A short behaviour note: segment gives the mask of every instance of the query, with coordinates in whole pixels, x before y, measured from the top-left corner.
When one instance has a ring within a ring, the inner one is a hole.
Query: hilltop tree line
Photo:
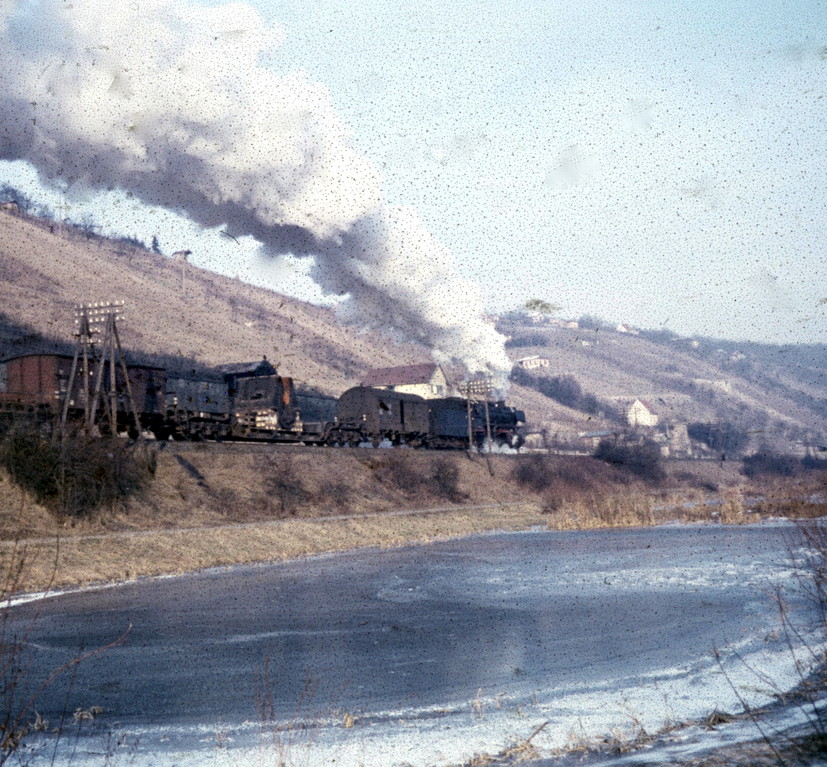
[[[97,234],[100,228],[91,215],[85,214],[79,219],[67,217],[61,221],[55,211],[45,204],[37,203],[30,197],[15,187],[9,184],[1,184],[0,189],[0,202],[14,202],[23,213],[33,215],[50,222],[57,222],[83,233],[88,239]],[[134,235],[122,235],[111,237],[115,241],[161,254],[160,244],[157,236],[153,235],[150,245]]]

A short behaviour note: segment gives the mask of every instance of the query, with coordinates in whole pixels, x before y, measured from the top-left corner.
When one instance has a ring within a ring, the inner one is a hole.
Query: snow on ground
[[[151,767],[302,765],[336,765],[342,767],[385,767],[459,764],[482,752],[492,754],[523,740],[540,725],[547,723],[532,741],[542,755],[607,736],[622,742],[644,731],[652,734],[675,724],[702,720],[714,711],[740,712],[745,702],[754,707],[774,702],[778,694],[796,686],[821,649],[822,636],[804,632],[797,638],[782,626],[773,594],[779,591],[795,607],[797,583],[786,553],[788,524],[760,525],[766,535],[726,535],[724,549],[706,546],[701,534],[697,543],[666,529],[646,533],[619,531],[591,535],[535,533],[499,535],[484,541],[479,554],[470,558],[461,542],[423,550],[423,556],[434,556],[430,578],[407,579],[399,566],[382,576],[375,595],[382,603],[422,606],[435,596],[472,602],[475,606],[532,603],[541,591],[544,600],[577,594],[589,610],[589,600],[624,594],[649,598],[654,594],[677,600],[691,593],[693,609],[702,611],[705,597],[711,605],[724,594],[740,594],[729,622],[710,631],[710,637],[728,637],[719,647],[720,664],[712,645],[678,647],[682,663],[661,663],[659,654],[637,666],[633,646],[608,673],[595,673],[595,667],[534,673],[525,647],[513,647],[512,637],[502,643],[503,664],[513,663],[513,679],[497,687],[418,706],[348,708],[346,699],[325,714],[306,717],[299,706],[295,715],[272,724],[262,721],[192,725],[118,727],[113,735],[103,721],[99,732],[59,744],[57,764]],[[669,744],[685,756],[723,740],[753,739],[759,734],[750,722],[736,722],[712,731],[687,726]],[[800,723],[807,711],[795,705],[775,716],[785,726]],[[537,535],[557,553],[553,569],[537,553]],[[508,547],[523,535],[528,554],[516,564]],[[39,754],[26,754],[30,764],[48,764],[53,752],[46,742]],[[657,764],[665,753],[656,749],[635,754],[636,761]],[[807,609],[799,604],[790,616],[798,628],[807,620]],[[587,639],[573,636],[567,651],[577,660],[577,642]],[[409,659],[415,671],[427,660]],[[599,763],[622,764],[620,756]],[[622,618],[606,613],[609,622]],[[682,539],[673,546],[669,535]]]

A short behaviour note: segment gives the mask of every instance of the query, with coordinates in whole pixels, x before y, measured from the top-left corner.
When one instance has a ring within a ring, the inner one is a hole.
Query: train
[[[292,378],[281,376],[266,357],[257,362],[229,364],[187,375],[156,366],[125,364],[111,372],[107,361],[93,365],[77,365],[73,357],[60,354],[29,354],[0,361],[0,412],[7,417],[22,413],[48,423],[80,427],[95,401],[94,421],[103,433],[116,433],[151,434],[158,440],[262,441],[327,446],[390,445],[437,449],[463,449],[471,444],[481,447],[490,438],[493,444],[518,449],[523,443],[524,413],[500,401],[470,401],[457,397],[426,399],[417,395],[361,386],[350,388],[337,398],[297,389]]]

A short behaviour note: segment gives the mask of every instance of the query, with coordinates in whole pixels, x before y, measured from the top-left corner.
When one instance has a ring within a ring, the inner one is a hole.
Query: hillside
[[[637,397],[651,403],[663,423],[730,422],[752,433],[754,446],[766,441],[779,447],[800,441],[823,443],[827,429],[827,379],[825,373],[827,346],[778,347],[703,339],[680,339],[667,333],[633,334],[606,329],[588,330],[511,320],[501,322],[499,329],[509,337],[510,354],[514,360],[535,355],[551,360],[550,366],[534,372],[535,377],[571,376],[585,392],[595,395],[604,405],[622,408]]]
[[[43,347],[40,335],[65,342],[70,341],[75,303],[120,299],[126,301],[123,342],[138,358],[159,354],[184,356],[204,366],[257,359],[266,354],[283,373],[332,395],[356,383],[367,368],[411,363],[429,358],[426,350],[391,344],[375,335],[361,334],[338,323],[332,311],[187,264],[182,289],[182,264],[162,255],[124,243],[93,236],[88,238],[74,229],[51,233],[48,225],[35,219],[0,214],[0,347],[0,356],[5,357]]]
[[[81,302],[122,299],[127,303],[122,340],[134,358],[171,365],[171,355],[185,358],[186,365],[209,365],[260,358],[264,354],[298,382],[334,395],[357,383],[368,368],[418,362],[428,358],[428,350],[341,325],[332,311],[180,262],[129,243],[99,237],[32,217],[0,213],[0,358],[51,348],[70,349],[74,304]],[[499,325],[508,338],[511,359],[540,354],[552,362],[537,376],[571,376],[583,391],[621,412],[629,401],[643,397],[656,408],[662,423],[730,422],[752,432],[754,445],[764,442],[790,446],[794,441],[827,442],[827,382],[825,378],[826,347],[773,347],[708,340],[689,342],[666,333],[636,335],[608,330],[573,329],[512,319]],[[573,441],[581,433],[621,428],[603,412],[588,413],[566,406],[526,386],[512,385],[508,401],[526,411],[530,430]]]

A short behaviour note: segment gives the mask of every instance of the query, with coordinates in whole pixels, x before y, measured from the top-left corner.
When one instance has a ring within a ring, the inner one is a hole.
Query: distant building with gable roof
[[[389,390],[397,392],[415,394],[427,399],[444,397],[448,395],[448,385],[446,376],[440,366],[435,363],[420,363],[420,364],[373,369],[368,371],[361,382],[362,386]]]
[[[628,407],[626,415],[629,426],[637,426],[652,427],[657,425],[659,417],[654,408],[646,401],[638,398]]]

